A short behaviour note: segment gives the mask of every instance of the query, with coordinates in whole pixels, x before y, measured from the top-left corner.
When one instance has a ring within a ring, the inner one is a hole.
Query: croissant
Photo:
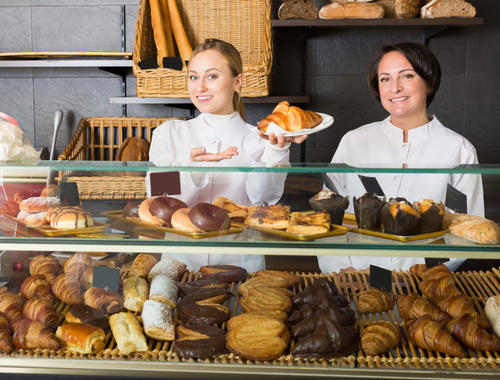
[[[376,313],[390,310],[394,305],[394,297],[392,292],[385,291],[378,289],[374,288],[365,291],[360,294],[356,308],[359,314]]]
[[[34,297],[36,298],[29,299],[24,306],[23,311],[24,316],[32,320],[41,322],[49,327],[54,330],[58,328],[58,315],[53,305],[53,303],[46,299],[39,297]]]
[[[6,351],[4,352],[10,353],[13,349],[12,335],[9,323],[4,313],[0,312],[0,351]]]
[[[3,312],[9,322],[11,329],[15,329],[16,324],[21,321],[24,317],[22,312],[24,303],[21,297],[11,292],[7,292],[0,295],[0,312]]]
[[[464,346],[475,349],[481,350],[496,351],[500,351],[500,339],[497,337],[486,332],[484,329],[480,328],[474,319],[470,314],[464,314],[462,317],[450,319],[440,322],[443,329],[451,334],[454,339]]]
[[[93,287],[85,291],[84,298],[84,304],[92,307],[106,314],[113,314],[121,311],[124,307],[124,302],[122,296],[118,292],[111,290],[107,290],[99,288]]]
[[[13,343],[15,347],[26,350],[39,348],[41,349],[58,350],[60,346],[59,342],[52,330],[39,321],[33,321],[28,318],[24,318],[16,327],[13,336]]]
[[[78,280],[87,269],[92,266],[92,258],[88,255],[82,252],[78,252],[66,261],[64,268],[64,273],[73,273]]]
[[[411,273],[419,277],[422,277],[423,272],[426,270],[427,270],[427,268],[426,264],[413,264],[409,269],[410,273]]]
[[[16,218],[20,211],[19,206],[19,204],[14,200],[7,200],[0,208],[0,214],[8,215],[12,217]]]
[[[38,255],[31,259],[29,270],[31,275],[40,274],[44,275],[49,284],[51,284],[57,276],[59,272],[60,265],[58,260],[55,256],[51,256]]]
[[[47,281],[45,276],[41,274],[37,274],[26,278],[22,285],[20,289],[21,295],[27,299],[30,299],[36,297],[41,297],[53,304],[56,304],[56,299],[51,290],[51,286]]]
[[[430,299],[431,304],[432,303],[440,309],[448,313],[452,317],[457,318],[462,316],[467,313],[471,315],[480,328],[487,329],[491,329],[491,325],[488,320],[477,313],[473,306],[465,296],[459,295],[458,296],[448,297],[438,297]]]
[[[389,321],[382,320],[371,324],[365,328],[362,334],[361,339],[362,348],[367,356],[376,356],[396,346],[399,342],[401,338],[401,334],[399,326]]]
[[[433,351],[437,351],[455,357],[465,358],[467,356],[458,342],[454,340],[452,336],[447,331],[443,330],[438,322],[432,320],[429,315],[425,315],[417,319],[407,320],[406,322],[406,326],[408,330],[408,337],[412,344],[422,349]]]
[[[0,294],[2,294],[8,292],[9,288],[7,286],[3,286],[1,287],[0,288]]]
[[[53,294],[61,301],[70,305],[78,305],[83,303],[83,297],[81,294],[81,289],[80,284],[78,280],[73,274],[63,273],[56,278],[51,285]]]
[[[428,298],[440,297],[443,296],[450,297],[456,295],[464,295],[455,285],[454,281],[452,277],[442,277],[435,280],[429,280],[423,281],[418,284],[418,287],[423,294]]]
[[[257,125],[257,128],[261,130],[265,133],[270,122],[273,122],[283,129],[289,132],[293,132],[304,129],[309,129],[313,128],[322,122],[322,116],[312,111],[306,111],[294,106],[292,106],[286,101],[282,101],[277,105],[272,114],[268,115],[265,119],[260,121]]]
[[[445,320],[450,318],[449,314],[430,303],[426,298],[422,297],[415,293],[410,294],[412,295],[406,296],[397,296],[397,303],[399,314],[403,320],[410,319],[416,319],[426,314],[430,315],[433,320],[438,321]]]

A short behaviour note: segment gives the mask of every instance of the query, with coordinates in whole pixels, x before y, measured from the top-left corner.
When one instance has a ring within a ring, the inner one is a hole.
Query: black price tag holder
[[[118,291],[119,287],[120,273],[120,269],[101,266],[93,266],[93,279],[92,286],[103,289],[108,290]]]
[[[381,290],[391,292],[392,294],[393,280],[392,275],[392,271],[387,269],[372,265],[370,265],[370,288],[376,288]]]
[[[146,70],[155,69],[159,67],[156,59],[154,56],[150,56],[139,62],[138,63],[139,68],[142,70]]]
[[[59,198],[61,206],[80,206],[81,202],[80,202],[77,183],[73,182],[64,181],[59,183],[55,196]]]
[[[456,213],[460,213],[467,214],[467,196],[449,184],[447,186],[446,199],[445,203],[446,207],[452,210]]]
[[[150,175],[151,197],[161,196],[172,195],[177,195],[181,194],[180,177],[180,173],[177,171],[173,171],[169,172],[151,172]]]
[[[424,258],[426,266],[428,269],[438,265],[444,264],[446,262],[451,261],[447,258]]]
[[[181,58],[179,57],[164,57],[163,60],[163,68],[176,70],[177,71],[182,71],[183,67],[183,63]]]
[[[374,177],[370,177],[359,175],[358,175],[367,193],[381,197],[384,197],[385,195],[378,182],[376,178]]]

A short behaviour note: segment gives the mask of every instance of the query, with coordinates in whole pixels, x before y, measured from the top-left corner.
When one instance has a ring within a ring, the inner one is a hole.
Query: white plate
[[[305,135],[316,133],[329,127],[332,125],[334,120],[332,116],[322,113],[318,113],[323,119],[321,123],[315,127],[311,129],[305,129],[294,132],[290,132],[286,131],[273,122],[269,123],[267,130],[264,134],[267,135],[271,132],[278,134],[282,134],[286,137],[289,137]]]

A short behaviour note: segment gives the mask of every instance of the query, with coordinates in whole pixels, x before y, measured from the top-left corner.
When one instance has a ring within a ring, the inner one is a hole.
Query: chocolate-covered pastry
[[[353,202],[356,220],[359,228],[371,229],[375,229],[380,228],[381,224],[381,217],[380,213],[383,202],[383,200],[372,194],[365,193],[362,197],[358,198],[354,197]]]
[[[176,340],[173,344],[173,350],[179,357],[190,358],[203,358],[224,354],[228,352],[225,345],[226,342],[225,331],[215,326],[193,325],[181,325],[176,328],[177,337]]]
[[[420,221],[420,215],[405,198],[392,198],[382,206],[381,213],[382,222],[384,227],[384,232],[400,236],[406,236],[415,235],[417,232],[417,227]]]
[[[301,309],[297,310],[289,317],[288,322],[291,324],[296,324],[302,321],[311,315],[315,312],[319,310],[326,310],[335,307],[344,308],[348,306],[349,304],[346,297],[343,295],[333,295],[329,294],[325,289],[320,289],[316,294],[309,305],[306,306]]]
[[[292,351],[292,355],[298,357],[306,357],[310,356],[315,357],[329,358],[345,356],[353,352],[358,349],[360,339],[358,329],[351,326],[342,326],[330,318],[324,318],[316,328],[314,332],[307,335],[296,343]]]
[[[228,307],[221,304],[228,299],[228,293],[225,289],[216,287],[218,288],[205,288],[184,297],[177,305],[180,320],[187,323],[204,324],[208,325],[213,324],[218,324],[227,321],[230,317],[230,311]]]
[[[243,281],[247,278],[247,271],[243,268],[238,266],[232,265],[210,265],[206,266],[202,266],[199,271],[202,274],[197,278],[200,280],[217,280],[229,283]]]
[[[122,212],[122,217],[128,219],[137,220],[135,221],[140,221],[139,214],[139,204],[132,202],[129,201],[124,208]]]
[[[91,325],[103,329],[106,334],[111,331],[108,319],[105,314],[98,310],[90,306],[86,305],[75,305],[70,308],[67,312],[65,316],[65,321],[68,323],[81,323]]]
[[[348,197],[344,197],[332,191],[328,190],[323,190],[309,199],[309,203],[313,210],[320,212],[325,211],[330,212],[331,224],[342,225],[343,220],[345,211],[349,205],[349,201]]]
[[[305,288],[302,292],[298,293],[293,297],[292,302],[294,308],[300,308],[311,303],[314,297],[318,291],[322,289],[327,291],[331,295],[337,295],[338,293],[337,289],[334,283],[325,278],[319,278],[315,279],[313,283]]]
[[[220,287],[227,290],[228,284],[225,282],[217,280],[195,280],[197,281],[192,281],[182,284],[179,288],[179,296],[182,298],[199,290],[205,288],[209,288]]]
[[[302,321],[298,323],[293,327],[292,336],[295,340],[301,338],[315,331],[318,326],[322,324],[325,319],[330,319],[343,326],[352,326],[356,321],[356,312],[349,307],[341,308],[334,307],[324,310],[319,310],[313,313]]]
[[[151,203],[149,207],[149,211],[151,215],[157,217],[165,222],[167,227],[172,227],[171,220],[173,213],[179,209],[183,208],[187,208],[187,205],[182,201],[172,197],[156,197]]]
[[[422,200],[413,203],[413,207],[420,215],[420,220],[419,224],[417,228],[417,234],[423,234],[435,232],[440,231],[443,219],[445,208],[442,202],[441,203],[437,203],[432,200]]]

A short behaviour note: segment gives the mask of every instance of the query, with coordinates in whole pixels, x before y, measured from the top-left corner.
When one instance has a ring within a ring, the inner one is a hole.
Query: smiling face
[[[242,75],[240,74],[236,77],[233,76],[227,60],[222,54],[215,50],[211,49],[199,53],[194,56],[189,64],[188,79],[188,92],[191,100],[200,112],[222,115],[228,115],[234,112],[233,100],[234,92],[240,89],[242,82]]]
[[[404,119],[406,123],[422,125],[427,123],[426,99],[429,88],[425,81],[417,74],[408,60],[400,52],[394,51],[385,55],[381,61],[378,70],[378,80],[380,96],[382,104],[387,111],[391,114],[391,121],[394,123]]]

